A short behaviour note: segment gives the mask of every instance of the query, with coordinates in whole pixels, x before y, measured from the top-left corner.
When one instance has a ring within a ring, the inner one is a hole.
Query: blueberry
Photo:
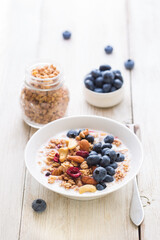
[[[92,151],[88,154],[91,155],[98,155],[96,151]]]
[[[99,164],[101,157],[98,155],[89,155],[87,158],[87,164],[91,165],[95,165]]]
[[[125,158],[123,154],[119,153],[117,153],[117,157],[115,161],[117,162],[121,162],[124,161]]]
[[[90,81],[94,82],[94,77],[90,74],[88,74],[85,78],[85,80],[92,80]]]
[[[117,88],[118,89],[120,89],[121,88],[123,84],[121,80],[117,79],[115,79],[113,83],[113,86]]]
[[[114,180],[113,176],[107,175],[106,176],[103,181],[104,182],[110,182],[114,181]]]
[[[94,137],[92,135],[88,135],[85,137],[86,139],[87,140],[91,143],[95,142],[94,141]]]
[[[104,47],[106,48],[104,49],[107,54],[111,54],[113,50],[113,47],[108,45],[109,46]]]
[[[94,151],[98,152],[96,153],[101,153],[101,148],[102,144],[103,143],[99,142],[95,144],[94,143],[93,150]]]
[[[100,191],[105,189],[107,187],[105,183],[100,183],[96,185],[96,189]]]
[[[78,135],[83,131],[86,129],[81,129],[78,131]]]
[[[130,59],[128,59],[124,64],[126,69],[131,70],[134,68],[134,61]]]
[[[104,138],[104,142],[107,143],[113,143],[114,139],[115,138],[111,135],[108,135]]]
[[[104,93],[106,93],[110,92],[111,86],[112,85],[107,83],[103,85],[103,89]]]
[[[105,167],[107,167],[110,163],[110,158],[107,156],[103,156],[100,162],[100,166]]]
[[[48,172],[44,175],[47,177],[51,175],[51,174],[52,173]]]
[[[112,83],[114,79],[114,75],[113,71],[109,70],[105,71],[103,73],[103,81],[106,83]]]
[[[97,69],[91,71],[91,75],[96,78],[102,76],[102,73]]]
[[[101,167],[97,167],[94,171],[93,174],[93,178],[98,182],[102,182],[106,176],[107,172],[105,168]]]
[[[112,144],[110,143],[105,143],[102,145],[102,149],[107,148],[112,148]]]
[[[115,70],[113,71],[115,75],[117,74],[121,75],[121,74],[120,70]]]
[[[32,202],[32,207],[34,211],[38,212],[42,212],[46,209],[47,205],[45,201],[41,199],[37,199]]]
[[[96,88],[95,87],[94,92],[99,93],[103,93],[103,89],[101,88]]]
[[[67,136],[70,138],[74,138],[79,135],[79,132],[75,130],[70,130],[67,132]]]
[[[115,169],[119,166],[118,165],[115,161],[114,163],[110,164],[111,167]]]
[[[111,163],[115,162],[116,158],[117,160],[117,155],[115,151],[111,149],[109,149],[105,151],[105,155],[109,156],[110,157],[110,161]]]
[[[123,78],[121,74],[117,73],[115,73],[115,75],[114,79],[118,79],[122,81],[123,83]]]
[[[101,65],[99,68],[100,71],[104,71],[112,69],[111,68],[111,66],[107,65]]]
[[[112,85],[110,92],[113,92],[117,90],[117,88],[113,86]]]
[[[107,173],[108,175],[113,176],[115,173],[115,169],[110,166],[108,166],[106,167]]]
[[[68,31],[64,31],[63,34],[63,38],[66,40],[70,39],[71,35],[71,32]]]
[[[105,154],[109,149],[110,148],[106,148],[102,149],[101,153],[102,151],[102,155],[106,155]]]
[[[93,91],[94,89],[94,85],[92,81],[88,79],[86,80],[85,81],[85,85],[87,89],[88,87],[88,89]]]
[[[95,79],[95,83],[96,87],[100,87],[101,88],[103,84],[103,77],[98,77]]]

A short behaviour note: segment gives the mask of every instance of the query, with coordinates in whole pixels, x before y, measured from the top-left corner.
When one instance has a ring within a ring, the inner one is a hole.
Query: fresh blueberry
[[[92,81],[88,79],[86,80],[85,81],[85,85],[87,89],[88,87],[88,89],[93,91],[94,89],[94,85]]]
[[[103,93],[103,89],[101,88],[96,88],[95,87],[94,92],[99,93]]]
[[[108,174],[111,176],[113,176],[115,173],[115,169],[110,166],[108,166],[106,167],[107,173]]]
[[[74,130],[70,130],[67,132],[67,136],[70,138],[74,138],[79,135],[78,131]]]
[[[115,161],[114,163],[110,164],[111,167],[115,169],[119,166],[118,165]]]
[[[121,80],[117,79],[115,79],[113,83],[113,86],[117,88],[118,89],[120,89],[121,88],[123,84]]]
[[[104,138],[104,142],[107,143],[113,143],[114,139],[115,138],[111,135],[108,135]]]
[[[81,129],[78,131],[78,135],[83,131],[86,129]]]
[[[110,92],[111,86],[112,85],[107,83],[103,85],[103,89],[104,93],[106,93]]]
[[[103,77],[98,77],[95,79],[95,83],[96,87],[97,87],[101,88],[103,84]]]
[[[128,59],[124,64],[126,69],[131,70],[134,68],[134,61],[130,59]]]
[[[92,135],[88,135],[84,138],[87,138],[85,139],[91,143],[95,142],[94,141],[94,137]]]
[[[117,74],[121,75],[121,74],[120,70],[115,70],[113,71],[115,75]]]
[[[100,71],[104,71],[112,69],[111,68],[111,66],[107,65],[101,65],[99,68]]]
[[[105,148],[104,149],[103,148],[101,152],[103,156],[104,156],[109,149],[110,148]]]
[[[98,155],[96,151],[92,151],[88,154],[91,155]]]
[[[66,40],[70,39],[71,35],[71,32],[68,31],[64,31],[63,34],[63,38]]]
[[[109,70],[105,71],[103,73],[103,81],[106,83],[112,83],[114,79],[114,75],[113,71]]]
[[[107,172],[105,168],[101,167],[97,167],[94,171],[93,174],[93,178],[98,182],[102,182],[106,176]]]
[[[89,155],[87,158],[87,164],[91,165],[95,165],[99,164],[101,157],[98,155]]]
[[[118,79],[122,81],[123,83],[123,78],[121,74],[117,73],[115,73],[115,75],[114,79]]]
[[[47,177],[51,175],[51,174],[52,173],[48,172],[44,175]]]
[[[107,156],[103,156],[100,162],[100,166],[105,167],[107,167],[110,163],[110,158]]]
[[[110,161],[111,163],[115,162],[116,158],[117,160],[117,155],[115,151],[111,149],[109,149],[105,151],[105,155],[109,156],[110,157]]]
[[[38,212],[42,212],[46,209],[47,205],[45,201],[41,199],[37,199],[32,202],[32,207],[34,211]]]
[[[104,182],[110,182],[114,181],[114,180],[113,176],[107,175],[106,176],[103,181]]]
[[[124,161],[125,158],[123,154],[119,153],[117,153],[117,157],[115,161],[117,162],[121,162]]]
[[[117,88],[113,86],[112,85],[110,92],[113,92],[117,90]]]
[[[103,190],[107,187],[105,183],[99,183],[96,185],[96,189],[100,191]]]
[[[95,144],[94,143],[93,150],[94,151],[98,152],[96,153],[101,153],[101,150],[102,144],[103,143],[99,142]]]
[[[97,69],[91,71],[91,75],[96,78],[102,76],[102,73]]]
[[[109,46],[104,47],[106,48],[104,49],[107,54],[111,54],[113,50],[113,47],[108,45]]]
[[[85,80],[92,80],[90,81],[94,82],[94,77],[90,74],[88,74],[85,78]]]
[[[108,148],[112,148],[112,144],[110,143],[105,143],[102,145],[102,149]]]

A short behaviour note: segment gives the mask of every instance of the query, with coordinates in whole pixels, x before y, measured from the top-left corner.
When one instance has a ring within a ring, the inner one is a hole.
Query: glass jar
[[[23,116],[24,121],[29,125],[36,128],[39,128],[50,122],[63,117],[66,112],[69,100],[69,92],[67,88],[64,84],[64,79],[62,71],[58,65],[59,64],[52,64],[48,62],[38,62],[40,63],[33,64],[26,68],[25,76],[25,80],[23,86],[20,97],[20,102],[22,110]]]

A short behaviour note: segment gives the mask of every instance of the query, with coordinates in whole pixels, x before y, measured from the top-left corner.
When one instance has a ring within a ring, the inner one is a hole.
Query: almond
[[[81,150],[89,152],[90,145],[88,141],[85,139],[81,140],[79,143],[80,147],[80,151]]]
[[[83,184],[89,184],[96,185],[97,183],[94,179],[93,177],[87,176],[82,176],[81,179]]]
[[[84,158],[80,156],[70,156],[70,154],[67,158],[67,159],[72,161],[72,160],[78,163],[82,163],[84,160]]]

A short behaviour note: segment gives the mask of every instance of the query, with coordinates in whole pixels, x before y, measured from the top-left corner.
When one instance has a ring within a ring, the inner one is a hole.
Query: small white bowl
[[[124,93],[124,86],[122,85],[123,86],[119,89],[113,92],[105,93],[97,93],[86,88],[84,84],[84,86],[83,90],[85,98],[88,103],[97,107],[106,108],[114,106],[118,104],[122,101]]]

